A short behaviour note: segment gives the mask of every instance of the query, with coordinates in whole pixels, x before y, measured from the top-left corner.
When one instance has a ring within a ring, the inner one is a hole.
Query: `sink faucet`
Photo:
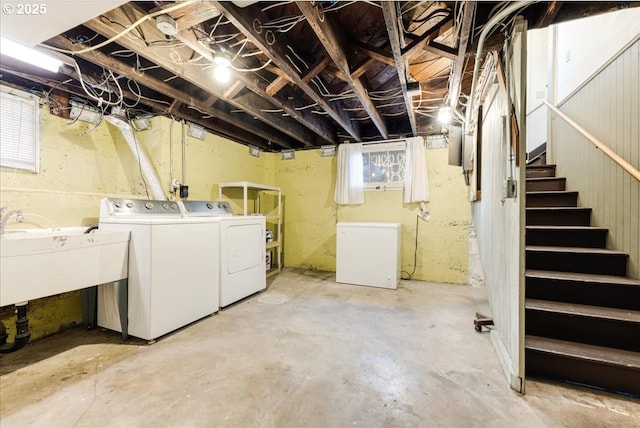
[[[16,221],[20,223],[24,221],[23,212],[22,214],[22,209],[11,210],[5,214],[7,207],[0,207],[0,234],[5,233],[5,227],[8,222],[12,216],[16,216]]]

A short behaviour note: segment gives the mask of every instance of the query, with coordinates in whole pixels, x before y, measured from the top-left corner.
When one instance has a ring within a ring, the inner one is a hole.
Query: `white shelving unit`
[[[223,190],[227,188],[243,189],[243,215],[257,214],[261,214],[260,199],[261,194],[268,192],[277,193],[277,214],[273,215],[265,215],[267,224],[275,225],[275,233],[274,240],[270,242],[266,242],[266,250],[271,252],[272,256],[271,265],[271,269],[266,272],[267,277],[274,275],[280,272],[282,268],[282,199],[280,187],[244,181],[237,182],[227,182],[219,184],[219,200],[223,199]],[[254,212],[248,213],[248,201],[250,198],[254,200]]]

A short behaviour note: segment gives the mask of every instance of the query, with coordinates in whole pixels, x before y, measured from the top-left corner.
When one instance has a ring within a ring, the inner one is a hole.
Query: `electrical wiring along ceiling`
[[[61,116],[68,115],[71,100],[106,115],[114,106],[124,108],[129,118],[152,115],[164,115],[196,123],[214,133],[263,150],[305,149],[351,141],[372,141],[442,133],[442,126],[436,121],[437,111],[444,106],[452,107],[454,120],[463,118],[469,94],[477,39],[485,23],[508,4],[503,2],[390,2],[356,1],[332,2],[111,2],[112,10],[103,7],[81,24],[70,20],[64,30],[43,42],[43,46],[68,59],[58,73],[44,72],[4,57],[0,65],[3,82],[41,92]],[[616,9],[618,3],[536,2],[520,9],[531,27],[545,27],[555,22]],[[485,43],[484,52],[500,48],[515,19],[510,15],[495,28]],[[68,2],[49,2],[50,16],[61,16]]]

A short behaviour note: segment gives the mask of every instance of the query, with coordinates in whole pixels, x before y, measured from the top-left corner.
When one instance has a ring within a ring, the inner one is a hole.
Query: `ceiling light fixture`
[[[0,40],[0,53],[29,64],[34,65],[54,73],[58,72],[61,65],[63,65],[63,62],[40,51],[20,44],[8,39],[1,37]]]
[[[188,136],[202,140],[204,140],[206,135],[206,131],[205,130],[202,126],[195,124],[191,122],[186,122],[189,126],[189,128],[187,134]]]
[[[449,107],[444,106],[439,109],[437,118],[438,122],[439,122],[446,125],[447,124],[451,121],[452,117],[451,108]]]
[[[133,129],[138,132],[151,129],[151,124],[149,120],[150,116],[139,116],[131,120],[131,122]]]
[[[169,15],[164,14],[157,16],[156,21],[156,27],[163,33],[168,36],[173,36],[177,34],[178,30],[176,21]]]
[[[71,108],[70,113],[70,119],[74,121],[80,121],[90,123],[94,125],[98,125],[102,118],[102,114],[99,110],[94,107],[74,101],[70,101]]]
[[[295,152],[293,149],[289,149],[287,150],[282,150],[281,153],[281,159],[284,160],[291,160],[295,159]]]
[[[249,146],[249,154],[252,156],[256,157],[260,157],[261,151],[258,147],[253,146]]]
[[[321,157],[331,157],[336,155],[336,146],[334,145],[325,145],[321,146],[320,151]]]
[[[218,82],[223,83],[228,82],[231,76],[231,65],[230,61],[226,58],[222,56],[216,55],[213,60],[214,64],[214,76]]]

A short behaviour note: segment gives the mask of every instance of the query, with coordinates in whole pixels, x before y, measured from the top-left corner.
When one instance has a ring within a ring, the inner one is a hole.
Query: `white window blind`
[[[14,168],[23,169],[34,172],[39,172],[39,101],[37,97],[28,93],[5,87],[0,85],[0,166]]]

